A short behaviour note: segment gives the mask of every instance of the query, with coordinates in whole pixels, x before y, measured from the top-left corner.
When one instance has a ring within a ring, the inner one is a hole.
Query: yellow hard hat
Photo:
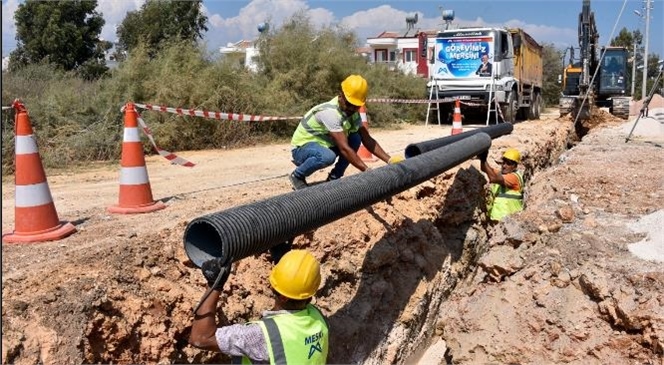
[[[517,163],[520,163],[520,159],[521,157],[520,152],[516,149],[512,148],[508,148],[505,152],[502,157],[509,160],[513,161]]]
[[[341,88],[346,100],[352,104],[358,106],[362,106],[365,104],[368,91],[368,83],[362,76],[358,75],[349,75],[341,84]]]
[[[316,293],[321,282],[320,265],[317,259],[310,253],[304,250],[291,250],[282,257],[272,271],[269,278],[270,283],[275,290],[282,295],[289,298],[299,300],[310,298]]]

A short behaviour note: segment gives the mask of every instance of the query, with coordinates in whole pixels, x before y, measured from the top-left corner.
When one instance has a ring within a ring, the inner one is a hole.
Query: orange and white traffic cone
[[[453,116],[453,120],[451,132],[451,135],[454,135],[459,134],[463,132],[462,122],[462,118],[460,108],[460,100],[456,98]]]
[[[357,153],[360,158],[365,162],[374,162],[378,160],[362,143],[359,148]],[[368,129],[368,122],[367,115],[366,106],[362,105],[359,111],[361,118],[363,126]]]
[[[128,214],[137,213],[147,213],[162,209],[166,207],[162,202],[153,200],[153,198],[143,151],[143,147],[140,140],[137,118],[137,113],[133,103],[127,103],[125,107],[124,128],[124,133],[122,150],[120,180],[119,199],[119,204],[108,207],[108,211],[112,213]]]
[[[2,233],[2,243],[25,243],[58,240],[76,232],[76,228],[69,222],[60,222],[55,207],[50,191],[26,108],[20,101],[16,100],[13,106],[16,110],[15,125],[15,227],[13,232]]]

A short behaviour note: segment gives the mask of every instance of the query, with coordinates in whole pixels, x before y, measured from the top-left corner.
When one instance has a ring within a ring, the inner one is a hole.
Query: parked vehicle
[[[438,100],[438,110],[442,120],[449,120],[453,105],[452,101],[458,98],[464,101],[461,106],[467,110],[475,110],[489,115],[489,107],[495,111],[497,103],[503,121],[513,123],[518,119],[538,119],[542,109],[542,99],[541,95],[543,67],[542,62],[542,47],[529,35],[521,29],[495,28],[469,28],[467,29],[448,29],[439,32],[435,39],[435,44],[429,58],[429,81],[427,85],[427,96],[434,101]]]

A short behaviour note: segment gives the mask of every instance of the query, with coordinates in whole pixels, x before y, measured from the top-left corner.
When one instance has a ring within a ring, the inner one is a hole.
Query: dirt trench
[[[464,301],[476,301],[473,290],[486,291],[505,282],[506,277],[522,275],[542,281],[551,280],[550,261],[543,261],[528,270],[521,270],[527,265],[498,264],[483,260],[493,247],[513,247],[515,242],[528,242],[520,246],[542,248],[535,243],[546,242],[547,233],[562,231],[562,224],[556,215],[537,226],[510,230],[508,226],[491,227],[486,221],[485,202],[486,184],[477,161],[467,161],[462,165],[394,197],[297,238],[294,246],[311,250],[322,262],[323,282],[315,302],[328,317],[331,328],[330,363],[362,363],[373,364],[413,362],[413,353],[422,351],[423,344],[446,340],[444,361],[472,363],[520,358],[479,348],[461,334],[471,335],[478,325],[463,321],[469,310]],[[26,364],[97,363],[224,363],[229,358],[193,348],[186,343],[192,310],[205,288],[200,272],[189,263],[183,251],[182,236],[188,220],[224,205],[260,199],[253,186],[247,188],[240,199],[211,201],[192,197],[177,197],[168,203],[184,210],[165,223],[118,230],[103,221],[114,219],[90,214],[82,228],[96,231],[94,240],[82,234],[66,241],[37,245],[3,247],[2,363]],[[550,117],[516,125],[513,134],[494,140],[490,156],[496,158],[506,146],[522,149],[528,181],[555,164],[574,143],[572,121]],[[272,304],[266,276],[271,267],[266,254],[238,261],[224,291],[219,313],[222,324],[253,320]],[[653,334],[644,346],[644,333],[635,358],[647,358],[648,348],[655,355],[661,350],[661,326],[625,326],[631,337],[637,329]],[[620,332],[621,311],[604,303],[608,327]],[[542,348],[526,359],[546,359],[548,349]],[[609,357],[612,338],[596,351]],[[284,188],[269,181],[260,188],[276,191]],[[599,301],[590,288],[583,293],[595,305]],[[524,214],[522,220],[532,223],[543,217]],[[540,330],[549,325],[560,328],[562,324],[537,321]],[[120,218],[126,228],[135,220],[151,218]],[[580,275],[567,281],[592,283]],[[493,310],[499,310],[502,301],[492,302]],[[657,283],[661,277],[651,275]],[[479,315],[466,320],[483,318]]]

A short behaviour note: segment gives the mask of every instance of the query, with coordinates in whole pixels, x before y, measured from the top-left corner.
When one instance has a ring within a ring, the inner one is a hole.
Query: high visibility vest
[[[520,189],[516,190],[509,189],[500,184],[491,184],[491,190],[493,199],[489,211],[491,220],[499,221],[506,216],[523,210],[523,185],[524,187],[522,172],[518,171],[513,172],[517,177],[519,181]]]
[[[362,124],[361,118],[358,112],[348,116],[339,108],[338,96],[327,102],[313,107],[301,120],[292,137],[291,145],[295,147],[299,147],[311,142],[316,142],[325,147],[331,147],[335,146],[334,141],[328,136],[329,132],[322,123],[318,122],[315,117],[316,113],[327,109],[331,109],[337,112],[342,123],[343,132],[347,136],[358,131]]]
[[[309,303],[303,310],[293,313],[286,313],[273,315],[252,323],[259,324],[267,343],[270,364],[326,364],[329,347],[329,329],[325,319],[319,310]],[[251,364],[250,359],[245,356],[241,359],[243,364]]]

